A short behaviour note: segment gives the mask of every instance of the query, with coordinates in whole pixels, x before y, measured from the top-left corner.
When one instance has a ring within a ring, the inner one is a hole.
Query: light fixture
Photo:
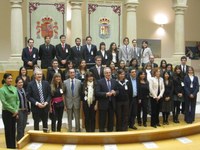
[[[166,15],[161,13],[157,13],[159,14],[156,14],[154,18],[154,22],[160,26],[161,27],[163,27],[165,23],[166,25],[168,23],[168,19]]]

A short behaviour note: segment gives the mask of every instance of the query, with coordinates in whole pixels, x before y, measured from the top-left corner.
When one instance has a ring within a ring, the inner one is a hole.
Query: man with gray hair
[[[72,121],[73,115],[75,118],[75,128],[76,132],[80,132],[80,100],[81,94],[81,81],[75,78],[75,69],[69,69],[69,79],[65,80],[64,83],[64,89],[65,105],[67,109],[68,119],[68,131],[71,132],[72,132]]]
[[[117,88],[117,84],[116,80],[111,78],[111,70],[109,67],[105,67],[107,68],[104,68],[104,74],[105,78],[103,78],[97,81],[96,94],[98,100],[99,118],[99,131],[101,132],[105,132],[105,125],[107,121],[107,130],[108,132],[112,132],[113,131],[114,121],[114,114],[116,105],[115,98],[118,94],[119,92]],[[109,119],[106,121],[107,117]]]
[[[47,129],[48,127],[48,123],[47,125],[48,120],[49,102],[50,104],[51,96],[51,92],[49,83],[46,81],[42,80],[42,70],[37,68],[36,70],[35,68],[34,75],[35,79],[28,84],[27,91],[27,98],[31,103],[31,109],[33,117],[34,123],[34,130],[39,130],[39,124],[40,120],[42,120],[43,126],[43,128]]]

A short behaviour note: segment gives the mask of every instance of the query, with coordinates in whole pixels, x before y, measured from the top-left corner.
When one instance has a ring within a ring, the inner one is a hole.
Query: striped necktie
[[[40,100],[41,103],[44,103],[44,98],[43,94],[41,81],[38,82],[38,87]]]

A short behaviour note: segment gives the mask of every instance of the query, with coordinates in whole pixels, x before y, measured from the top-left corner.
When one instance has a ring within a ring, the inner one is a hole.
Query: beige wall
[[[172,8],[172,0],[139,0],[139,5],[137,9],[137,28],[138,26],[137,35],[138,38],[153,39],[162,39],[161,47],[162,51],[161,50],[162,57],[171,57],[174,51],[174,12]],[[11,53],[10,48],[10,4],[9,0],[1,0],[0,5],[0,18],[4,18],[0,25],[0,44],[1,50],[0,60],[8,60]],[[200,22],[199,18],[200,10],[198,7],[200,6],[200,0],[188,0],[188,8],[185,13],[185,39],[188,41],[200,41],[200,35],[198,31]],[[153,22],[153,17],[158,13],[162,13],[166,14],[169,20],[168,24],[164,25],[165,32],[166,32],[165,36],[160,36],[155,33],[159,26]],[[27,34],[27,13],[26,0],[23,3],[23,16],[24,34],[25,38]],[[126,36],[126,28],[125,30],[126,24],[126,12],[124,8],[123,13],[124,20],[123,21],[123,36]],[[86,12],[87,11],[83,10],[83,39],[86,35],[85,31],[86,27],[86,23],[85,18]],[[70,38],[70,21],[67,22],[68,30],[68,41]],[[86,6],[84,1],[83,8]]]

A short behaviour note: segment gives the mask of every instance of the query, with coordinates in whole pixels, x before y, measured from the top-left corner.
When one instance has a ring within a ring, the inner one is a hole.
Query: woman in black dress
[[[117,79],[117,70],[115,66],[115,63],[113,62],[110,63],[111,75],[113,79]]]
[[[110,45],[110,47],[108,51],[108,53],[110,60],[111,61],[115,63],[115,65],[117,65],[119,60],[118,59],[118,51],[116,43],[112,42]]]
[[[50,108],[50,117],[52,121],[51,128],[53,132],[58,131],[56,132],[61,132],[62,120],[64,107],[63,94],[63,87],[62,83],[61,74],[59,73],[55,73],[52,80],[51,85],[51,96],[52,96]]]
[[[116,98],[116,131],[127,131],[128,129],[128,123],[129,115],[128,117],[129,109],[129,99],[131,91],[131,87],[129,82],[125,77],[125,71],[121,69],[119,70],[118,71],[118,78],[117,82],[118,82],[117,86],[119,91],[120,91]]]
[[[171,72],[165,71],[163,74],[164,83],[165,89],[163,96],[162,106],[163,122],[164,125],[168,125],[169,124],[168,119],[170,112],[174,111],[173,110],[173,95],[174,89],[173,80],[171,80],[170,73]]]
[[[137,116],[138,124],[140,127],[142,123],[141,118],[141,110],[143,113],[142,117],[143,121],[143,126],[146,127],[147,127],[147,123],[146,125],[147,119],[147,111],[148,107],[149,91],[149,84],[147,80],[147,77],[145,71],[140,71],[138,75],[138,111]]]
[[[167,61],[163,59],[162,61],[161,59],[160,66],[160,70],[161,76],[163,76],[163,72],[166,71],[167,67]]]
[[[95,88],[96,86],[95,79],[92,72],[87,72],[85,78],[85,80],[83,84],[82,97],[83,110],[85,118],[85,126],[86,132],[94,132],[95,130],[95,121],[96,113],[98,102],[96,101],[95,94]]]
[[[173,122],[176,123],[180,123],[178,117],[180,113],[180,106],[181,102],[184,102],[184,85],[181,74],[181,69],[180,65],[177,65],[174,70],[173,80],[174,86],[174,94],[173,98],[174,102],[173,115]]]

